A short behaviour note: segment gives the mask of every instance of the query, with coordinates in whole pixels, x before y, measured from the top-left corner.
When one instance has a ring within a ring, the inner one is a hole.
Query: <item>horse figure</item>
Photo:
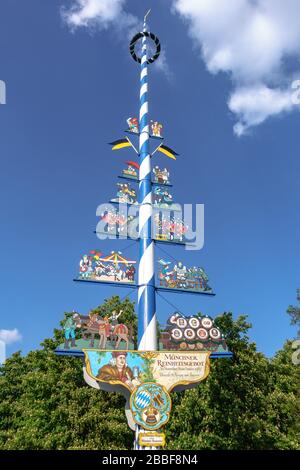
[[[111,334],[111,336],[115,336],[117,338],[116,340],[115,349],[118,349],[119,345],[122,340],[126,342],[126,348],[128,351],[129,343],[129,331],[128,327],[124,324],[118,324],[116,325],[115,325],[114,329]]]
[[[96,277],[100,277],[106,273],[106,267],[102,262],[98,261],[97,261],[94,269],[94,273]]]
[[[87,335],[91,335],[89,347],[94,347],[95,335],[100,333],[99,332],[99,319],[98,315],[86,316],[80,315],[81,327],[81,328],[85,328],[82,331],[82,339],[86,340],[87,339]]]
[[[95,336],[99,334],[99,343],[98,345],[99,349],[105,349],[108,338],[115,341],[115,349],[119,349],[118,348],[122,340],[126,342],[126,350],[129,346],[129,342],[132,338],[132,325],[129,329],[125,324],[121,324],[111,325],[109,322],[107,317],[102,318],[96,314],[89,316],[79,315],[75,318],[77,328],[82,328],[82,339],[86,340],[88,335],[90,335],[90,342],[89,346],[93,348],[95,345]]]
[[[102,319],[101,317],[98,321],[99,344],[99,349],[105,349],[107,340],[111,333],[111,326],[109,322],[109,321],[107,316]]]

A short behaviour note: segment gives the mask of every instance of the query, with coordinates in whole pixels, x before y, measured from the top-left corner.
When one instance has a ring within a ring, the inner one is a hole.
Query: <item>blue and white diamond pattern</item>
[[[142,390],[136,394],[135,403],[138,408],[143,409],[148,406],[149,406],[151,401],[151,397],[150,393],[145,390]]]

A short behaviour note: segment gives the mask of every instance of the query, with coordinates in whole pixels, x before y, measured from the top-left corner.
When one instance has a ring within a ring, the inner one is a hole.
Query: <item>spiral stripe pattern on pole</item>
[[[141,73],[140,74],[140,102],[139,125],[140,132],[139,141],[140,171],[139,169],[139,226],[140,248],[139,259],[138,282],[139,286],[138,293],[138,350],[157,350],[155,292],[154,259],[154,244],[151,231],[152,205],[151,164],[150,158],[149,135],[148,94],[147,53],[147,37],[143,35],[142,40]],[[143,32],[146,32],[146,24],[144,24]]]

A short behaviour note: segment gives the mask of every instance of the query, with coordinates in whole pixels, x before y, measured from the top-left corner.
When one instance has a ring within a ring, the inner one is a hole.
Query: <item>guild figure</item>
[[[184,236],[187,231],[187,229],[188,227],[184,225],[184,222],[180,219],[179,218],[174,221],[174,228],[175,232],[174,236],[177,240],[182,241]]]
[[[133,178],[137,178],[138,176],[137,170],[132,166],[133,165],[128,164],[127,168],[123,170],[123,175],[132,177]]]
[[[170,175],[168,170],[165,167],[164,170],[162,172],[162,176],[164,184],[168,184],[169,182],[169,175]]]
[[[117,325],[118,323],[118,321],[117,321],[119,317],[122,313],[123,312],[121,309],[119,313],[116,312],[116,310],[114,310],[111,315],[108,319],[113,327]]]
[[[66,318],[63,326],[64,332],[65,341],[64,346],[65,349],[70,349],[70,345],[72,347],[76,347],[75,337],[75,333],[76,331],[78,314],[74,313],[72,314],[65,314]]]
[[[174,218],[172,218],[169,225],[169,240],[173,241],[174,240],[175,228],[175,223]]]
[[[79,265],[80,277],[83,278],[88,278],[91,276],[92,272],[92,262],[91,258],[87,255],[83,255],[82,259],[80,261]]]
[[[190,283],[189,284],[196,289],[199,288],[201,288],[201,284],[199,278],[199,271],[197,267],[192,267],[188,269],[188,277],[190,281]]]
[[[167,191],[166,190],[163,194],[163,201],[164,203],[169,205],[170,204],[173,202],[173,198],[171,194]]]
[[[153,171],[154,175],[154,181],[156,182],[160,182],[159,179],[159,167],[157,166],[155,166],[152,171]]]
[[[151,130],[152,136],[158,137],[162,137],[162,130],[163,126],[159,122],[151,120]]]
[[[134,117],[131,117],[127,119],[127,123],[129,128],[129,131],[136,133],[140,132],[139,131],[139,126],[138,119]]]
[[[209,279],[204,269],[200,267],[199,270],[201,282],[201,286],[205,291],[210,290],[211,290],[210,286],[208,284]]]
[[[176,274],[177,283],[178,287],[182,288],[186,288],[187,273],[188,275],[186,266],[184,266],[182,262],[179,261],[177,265],[174,265],[174,271]]]
[[[155,205],[161,205],[165,204],[168,205],[172,204],[173,198],[171,194],[167,191],[160,187],[156,187],[154,188],[153,197],[153,201]]]
[[[173,273],[172,269],[171,271],[169,270],[171,262],[167,262],[162,259],[159,260],[160,268],[159,278],[160,280],[160,285],[165,285],[168,287],[170,287],[171,282]]]
[[[165,167],[162,171],[158,166],[155,166],[152,171],[153,171],[154,175],[154,181],[160,184],[169,184],[169,173],[167,169]]]
[[[136,201],[136,194],[135,190],[131,189],[129,184],[125,183],[117,183],[118,187],[117,196],[119,200],[119,202],[124,203],[134,204]]]
[[[126,270],[125,275],[128,280],[128,281],[133,282],[134,280],[135,271],[136,271],[134,266],[132,265],[130,265]]]

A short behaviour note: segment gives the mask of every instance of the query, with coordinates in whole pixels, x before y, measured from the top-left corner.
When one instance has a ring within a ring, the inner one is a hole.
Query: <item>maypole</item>
[[[56,348],[56,354],[84,357],[84,378],[87,384],[95,389],[122,393],[126,399],[125,412],[130,430],[135,431],[134,450],[162,448],[165,444],[164,426],[168,423],[172,407],[171,392],[177,392],[196,386],[209,375],[210,359],[233,356],[227,347],[224,336],[211,317],[199,314],[186,316],[177,310],[171,314],[161,331],[159,345],[157,338],[156,292],[185,293],[214,296],[203,267],[195,266],[188,267],[181,261],[172,262],[165,258],[158,259],[157,285],[155,281],[154,256],[154,243],[179,244],[183,246],[187,244],[185,233],[187,228],[182,218],[180,205],[175,203],[167,187],[171,186],[168,169],[155,166],[151,172],[151,159],[156,151],[175,161],[178,154],[163,143],[162,124],[157,121],[149,121],[148,108],[148,66],[159,57],[161,48],[159,39],[147,29],[148,10],[144,18],[143,30],[135,35],[130,42],[130,55],[140,66],[140,89],[139,118],[133,117],[127,119],[128,128],[125,132],[135,135],[139,140],[138,150],[128,137],[111,142],[112,150],[131,148],[138,154],[139,162],[127,160],[128,167],[119,177],[131,182],[117,183],[118,189],[117,196],[109,201],[119,207],[102,207],[96,233],[110,235],[114,238],[131,238],[130,226],[136,222],[136,218],[127,213],[127,206],[138,206],[138,237],[139,249],[138,280],[135,284],[135,260],[125,258],[120,251],[113,251],[105,257],[99,249],[87,250],[80,260],[77,281],[138,289],[138,332],[137,351],[135,347],[134,324],[127,324],[122,307],[103,312],[92,310],[86,315],[74,311],[65,314],[63,325],[65,341]],[[150,151],[150,139],[160,139],[160,143],[154,150]],[[148,40],[154,43],[156,52],[149,54]],[[135,52],[135,48],[140,39],[142,44],[141,56]],[[138,183],[138,191],[130,187],[131,183]]]
[[[151,10],[149,10],[144,18],[142,45],[141,67],[140,78],[140,101],[139,124],[140,133],[139,138],[139,156],[140,160],[139,179],[139,196],[138,200],[140,205],[139,212],[139,242],[140,250],[138,276],[138,350],[157,350],[156,319],[155,285],[154,262],[154,242],[152,238],[152,194],[151,171],[151,161],[149,141],[148,88],[147,45],[147,28],[146,19]]]

